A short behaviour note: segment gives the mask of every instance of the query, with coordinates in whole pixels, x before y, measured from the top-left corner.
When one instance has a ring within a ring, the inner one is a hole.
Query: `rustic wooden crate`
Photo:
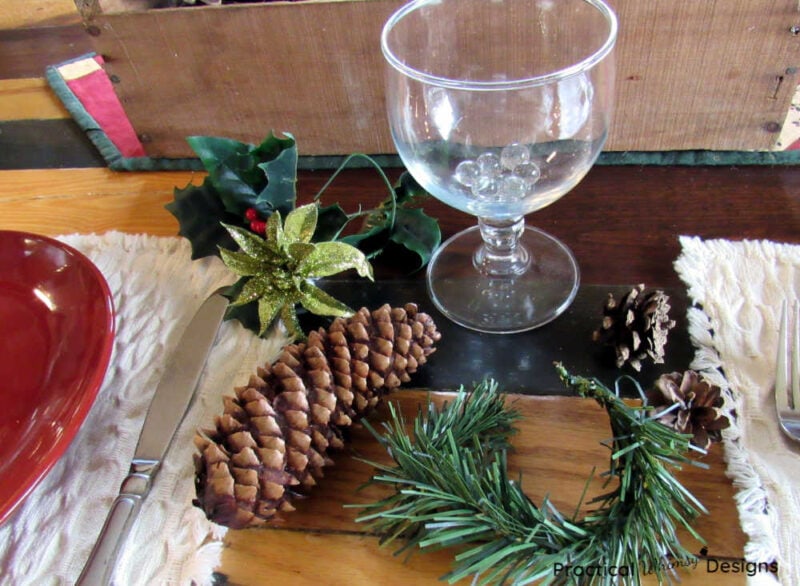
[[[97,52],[103,55],[122,103],[151,156],[178,157],[193,155],[184,140],[189,135],[220,135],[256,142],[272,130],[293,132],[303,154],[394,153],[384,113],[383,64],[378,41],[382,24],[403,0],[315,0],[169,9],[141,9],[149,0],[92,0],[83,15]],[[797,0],[612,0],[621,22],[617,53],[617,96],[614,123],[606,149],[615,151],[712,150],[771,150],[790,105],[800,63],[800,37],[791,28],[800,23]]]

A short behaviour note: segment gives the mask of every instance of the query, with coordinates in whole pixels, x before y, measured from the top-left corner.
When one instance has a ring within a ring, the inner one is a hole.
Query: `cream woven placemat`
[[[800,293],[800,246],[761,241],[703,240],[684,236],[681,240],[682,251],[674,266],[688,287],[689,296],[696,306],[689,309],[690,333],[697,350],[692,367],[703,372],[726,390],[726,409],[735,413],[734,424],[723,436],[729,475],[737,489],[737,504],[743,529],[749,535],[744,558],[754,562],[778,561],[778,579],[785,585],[800,584],[800,446],[783,436],[779,429],[773,396],[779,320],[782,299],[794,300]],[[760,572],[748,579],[753,583],[774,583],[774,576],[768,572]]]
[[[116,337],[110,366],[95,404],[64,456],[0,529],[0,583],[17,585],[73,584],[80,573],[129,466],[152,395],[187,324],[204,299],[217,288],[236,279],[217,258],[191,261],[189,244],[184,239],[126,235],[114,232],[101,235],[72,235],[59,238],[87,255],[100,269],[112,290],[116,312]],[[126,544],[113,583],[125,586],[164,584],[211,584],[213,570],[219,563],[225,530],[207,521],[202,512],[190,503],[194,497],[193,436],[196,427],[209,427],[222,408],[221,396],[245,381],[258,364],[275,359],[284,339],[261,340],[235,322],[224,322],[199,385],[195,400],[180,429]]]

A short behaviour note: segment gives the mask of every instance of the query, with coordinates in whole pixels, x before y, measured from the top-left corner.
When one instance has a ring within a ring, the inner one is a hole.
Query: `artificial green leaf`
[[[265,206],[284,215],[288,214],[295,206],[296,196],[297,168],[297,149],[292,138],[292,147],[283,149],[274,159],[257,165],[266,174],[267,184],[258,195],[257,201],[259,206]]]
[[[222,204],[218,194],[211,184],[206,180],[201,186],[189,184],[184,189],[174,188],[174,200],[164,206],[177,220],[179,224],[179,235],[188,239],[192,248],[192,259],[210,256],[218,254],[218,247],[233,249],[237,246],[231,237],[221,224],[223,222],[230,224],[237,222],[238,218],[228,213]]]
[[[280,299],[265,297],[261,297],[258,301],[258,313],[260,325],[259,335],[263,336],[271,325],[283,304]]]
[[[284,223],[284,238],[289,242],[310,242],[316,227],[318,216],[318,209],[316,204],[308,204],[295,209],[288,214]]]
[[[189,145],[198,155],[203,165],[209,173],[208,179],[217,191],[227,211],[233,214],[241,215],[249,207],[258,207],[257,197],[266,184],[266,179],[257,165],[259,162],[253,154],[255,147],[250,144],[226,138],[199,136],[186,138]],[[272,210],[261,210],[268,213]]]
[[[222,162],[229,161],[239,157],[250,153],[253,146],[236,140],[222,137],[204,136],[191,136],[186,138],[188,144],[200,159],[205,169],[210,173]]]
[[[350,220],[350,218],[344,211],[338,203],[332,205],[319,207],[317,225],[313,236],[312,241],[317,242],[332,240],[336,240]]]
[[[305,335],[299,322],[297,316],[293,303],[291,304],[284,304],[280,310],[280,317],[289,335],[294,338],[301,340],[305,339]]]
[[[238,297],[230,303],[234,305],[243,305],[254,301],[262,297],[273,298],[276,294],[275,290],[270,282],[262,276],[256,276],[248,279],[245,283]]]
[[[404,171],[395,185],[395,191],[397,203],[400,206],[409,205],[414,199],[421,199],[429,197],[429,193],[420,185],[408,171]]]
[[[268,219],[266,225],[266,241],[269,247],[276,252],[280,253],[283,249],[284,240],[283,235],[281,212],[274,212]]]
[[[225,320],[236,320],[240,322],[242,326],[254,332],[258,333],[261,328],[260,322],[258,316],[257,303],[250,303],[242,305],[237,305],[229,304],[225,314]],[[248,277],[243,277],[239,279],[225,291],[224,295],[231,301],[235,300],[239,296],[244,285],[249,279]]]
[[[390,236],[391,240],[405,247],[420,256],[420,267],[425,266],[429,261],[433,253],[441,242],[441,232],[437,221],[427,215],[419,208],[408,209],[404,208],[399,208],[396,213],[395,224]]]
[[[292,134],[284,132],[285,138],[278,138],[272,130],[269,135],[254,149],[253,154],[260,162],[267,162],[275,159],[285,150],[296,148],[296,142]]]
[[[300,303],[311,312],[317,315],[344,317],[348,317],[352,316],[354,312],[345,304],[336,299],[329,294],[314,285],[310,281],[305,281],[301,286],[302,297]]]
[[[250,231],[240,227],[227,224],[223,224],[223,226],[238,245],[244,253],[262,260],[268,261],[279,260],[275,252],[264,239]]]
[[[386,252],[391,252],[392,248],[391,243],[399,245],[419,257],[420,263],[418,268],[426,265],[442,240],[438,222],[417,208],[410,207],[429,195],[406,170],[401,176],[395,185],[391,188],[390,193],[378,206],[365,214],[361,231],[340,238],[335,232],[331,236],[356,247],[364,253],[368,259],[372,259]]]
[[[261,259],[249,255],[245,253],[223,249],[220,249],[220,256],[226,266],[239,276],[249,276],[258,275],[268,269],[268,263]]]
[[[360,276],[373,280],[372,267],[363,252],[352,246],[343,242],[322,242],[316,244],[315,250],[304,259],[297,267],[296,272],[303,277],[322,277],[331,275],[354,268]]]
[[[287,250],[288,256],[296,263],[300,263],[310,254],[315,250],[316,245],[312,243],[302,242],[294,242],[288,245]]]
[[[349,235],[342,238],[339,241],[352,245],[356,247],[363,252],[368,259],[372,259],[382,253],[389,239],[390,233],[389,228],[384,224],[380,224],[364,230],[358,233]]]
[[[243,216],[245,212],[248,208],[257,206],[257,193],[252,186],[243,180],[238,173],[225,164],[220,164],[214,170],[213,175],[209,175],[209,179],[212,180],[215,187],[227,211],[238,216]]]

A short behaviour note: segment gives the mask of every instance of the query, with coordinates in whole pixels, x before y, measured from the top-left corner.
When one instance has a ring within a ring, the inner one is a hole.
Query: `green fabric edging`
[[[688,166],[722,166],[745,165],[792,165],[800,163],[800,151],[778,151],[774,152],[750,151],[724,151],[688,150],[686,151],[627,151],[619,152],[611,151],[601,153],[596,163],[597,165]],[[307,169],[336,169],[343,161],[345,156],[300,156],[297,167]],[[372,156],[382,167],[392,168],[404,166],[397,155],[388,154]],[[369,165],[364,160],[355,159],[349,166],[355,168]]]
[[[800,151],[721,151],[699,150],[688,150],[684,151],[673,151],[651,152],[642,151],[602,152],[596,164],[603,165],[647,165],[670,166],[721,166],[744,165],[792,165],[800,163]]]
[[[125,157],[114,144],[74,94],[58,71],[56,66],[48,66],[45,71],[45,77],[51,88],[78,125],[86,134],[108,165],[110,169],[118,171],[184,170],[199,170],[203,168],[198,158],[183,158],[175,159],[140,157]],[[60,64],[61,65],[94,57],[95,53],[90,53]]]

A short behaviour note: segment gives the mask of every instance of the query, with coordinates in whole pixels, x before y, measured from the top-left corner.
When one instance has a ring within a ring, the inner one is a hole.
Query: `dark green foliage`
[[[218,246],[235,251],[236,245],[222,224],[249,229],[250,223],[244,217],[248,209],[254,209],[265,221],[277,210],[285,218],[296,206],[297,169],[298,151],[294,138],[290,135],[280,139],[272,133],[258,146],[226,138],[197,136],[186,139],[200,159],[208,174],[201,186],[189,185],[182,189],[176,188],[173,202],[166,206],[180,224],[180,234],[192,243],[192,259],[218,254]],[[319,203],[318,222],[312,242],[342,241],[357,247],[371,260],[399,245],[420,259],[417,269],[425,266],[442,239],[438,222],[425,214],[420,206],[429,195],[405,172],[395,185],[391,184],[385,174],[372,158],[356,153],[347,158],[314,199]],[[354,157],[363,158],[373,165],[384,181],[388,194],[375,208],[348,213],[337,203],[325,206],[320,203],[325,190]]]

